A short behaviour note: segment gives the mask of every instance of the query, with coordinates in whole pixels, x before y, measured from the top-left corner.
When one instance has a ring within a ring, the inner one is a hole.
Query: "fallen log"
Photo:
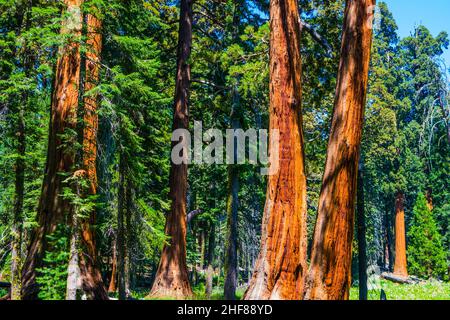
[[[419,282],[413,279],[409,277],[405,277],[391,273],[384,272],[381,274],[381,278],[386,280],[401,284],[414,284]]]

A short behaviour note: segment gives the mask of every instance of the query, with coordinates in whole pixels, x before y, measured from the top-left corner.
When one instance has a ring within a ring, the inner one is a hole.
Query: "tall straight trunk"
[[[166,218],[165,232],[170,238],[170,243],[165,245],[162,251],[159,267],[150,294],[151,296],[185,298],[192,295],[192,291],[189,283],[186,260],[186,204],[187,182],[187,164],[183,163],[179,165],[172,163],[170,173],[170,190],[171,208]],[[191,53],[192,33],[192,0],[181,0],[178,47],[177,69],[173,121],[173,130],[180,129],[187,129],[189,124],[188,104],[190,85],[190,71],[189,58]],[[175,146],[177,142],[173,142],[171,146]]]
[[[94,227],[96,222],[96,213],[94,208],[89,214],[89,218],[82,219],[81,226],[82,253],[80,257],[80,272],[82,289],[89,299],[102,300],[107,300],[108,296],[101,275],[98,261]],[[97,146],[98,117],[97,113],[98,103],[98,98],[96,94],[88,93],[84,98],[84,119],[83,142],[83,169],[90,183],[89,186],[88,195],[93,196],[97,194],[97,175],[96,168]],[[86,93],[93,89],[97,84],[99,79],[100,63],[100,57],[102,49],[102,36],[101,31],[102,25],[102,21],[93,14],[88,14],[86,18],[87,32],[87,49],[85,67],[86,71],[84,88]]]
[[[127,188],[124,155],[120,155],[119,166],[119,183],[118,198],[117,235],[117,270],[119,298],[120,300],[124,300],[128,298],[127,277],[127,257],[128,253],[127,242],[126,223],[127,207]]]
[[[383,219],[384,219],[383,228],[384,226],[384,259],[385,269],[386,269],[390,271],[392,270],[393,263],[392,244],[393,243],[391,225],[391,218],[389,213],[390,211],[390,205],[387,200],[385,203],[385,211]]]
[[[406,248],[406,241],[405,220],[404,205],[405,197],[403,192],[398,192],[396,196],[395,205],[395,255],[394,270],[394,274],[404,277],[408,277],[407,267]]]
[[[224,264],[225,272],[224,294],[225,300],[235,300],[238,277],[238,258],[237,254],[238,240],[238,212],[239,202],[238,198],[239,186],[239,172],[237,162],[237,139],[234,137],[233,150],[233,164],[228,165],[228,188],[227,211],[227,228],[226,251]],[[240,119],[239,102],[239,96],[236,86],[233,89],[233,105],[230,118],[232,123],[232,129],[236,130],[241,128]]]
[[[57,62],[51,106],[51,116],[48,145],[46,169],[38,210],[38,226],[32,233],[27,256],[22,270],[22,299],[36,299],[38,291],[36,283],[36,269],[42,266],[44,255],[47,248],[47,241],[46,236],[54,231],[57,225],[64,222],[70,212],[70,205],[69,201],[61,197],[63,186],[64,174],[72,174],[74,159],[74,151],[69,140],[75,139],[69,135],[76,129],[76,116],[78,104],[80,71],[80,50],[79,39],[81,35],[82,18],[81,11],[82,0],[64,0],[65,10],[62,21],[61,34],[69,37],[68,43],[60,48]]]
[[[267,192],[262,225],[261,248],[250,285],[245,294],[245,299],[301,299],[306,268],[307,246],[306,214],[307,210],[306,193],[306,180],[304,164],[304,142],[302,125],[301,102],[301,70],[299,13],[297,0],[271,0],[270,5],[270,90],[269,157],[279,154],[279,170],[268,178]],[[273,139],[275,130],[279,131],[279,143]]]
[[[116,280],[117,276],[117,243],[116,239],[113,240],[112,251],[112,266],[111,277],[108,289],[108,292],[113,293],[117,291],[117,284]]]
[[[372,26],[370,21],[375,0],[347,0],[345,11],[340,63],[333,116],[327,153],[327,158],[320,196],[311,256],[311,262],[306,289],[306,299],[337,300],[348,299],[350,286],[351,272],[351,261],[357,181],[357,177],[364,112],[372,38]]]
[[[367,273],[366,232],[366,223],[364,197],[364,181],[362,163],[361,165],[358,174],[357,189],[357,227],[358,249],[358,262],[359,284],[359,300],[367,300],[368,291],[367,282]]]
[[[20,292],[21,288],[21,278],[20,274],[21,256],[21,250],[23,231],[22,225],[23,223],[23,212],[24,190],[25,157],[26,144],[25,139],[25,127],[24,106],[22,105],[19,110],[18,117],[17,140],[17,156],[15,166],[15,183],[14,208],[12,230],[11,255],[11,300],[20,300],[21,296]],[[26,99],[22,102],[25,103]]]
[[[213,224],[210,229],[210,231],[208,239],[208,246],[206,274],[206,280],[205,293],[208,300],[211,296],[213,288],[213,275],[214,271],[213,266],[214,255],[215,243],[215,227]]]
[[[23,237],[23,211],[24,195],[25,173],[26,166],[25,161],[26,142],[25,127],[25,107],[28,102],[28,97],[29,93],[27,89],[22,95],[22,100],[19,102],[17,118],[17,129],[16,133],[17,141],[17,155],[15,163],[15,182],[14,205],[12,230],[11,253],[11,300],[21,300],[21,276],[20,272],[22,261],[22,252],[21,252]],[[17,21],[19,21],[17,34],[20,35],[22,28],[22,23],[25,19],[25,31],[29,30],[31,26],[31,16],[33,1],[29,0],[24,5],[23,11],[19,9]],[[29,47],[25,41],[24,52],[23,66],[26,77],[29,78],[32,65],[31,53]]]

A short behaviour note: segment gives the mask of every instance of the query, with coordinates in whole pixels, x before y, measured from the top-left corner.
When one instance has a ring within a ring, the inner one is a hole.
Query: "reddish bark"
[[[305,298],[331,300],[348,299],[350,286],[351,266],[351,259],[358,167],[368,75],[372,37],[371,18],[375,0],[348,0],[346,4],[339,71],[338,77],[334,110],[327,153],[327,158],[320,197],[311,256],[311,263],[307,281]]]
[[[406,248],[406,237],[405,224],[404,201],[404,195],[402,192],[398,192],[396,197],[395,204],[395,251],[394,274],[403,277],[408,277],[407,267]]]
[[[87,23],[87,43],[85,85],[84,87],[86,94],[84,98],[84,119],[83,142],[83,165],[86,176],[90,183],[90,187],[88,191],[89,196],[96,195],[97,191],[97,176],[96,167],[97,145],[98,115],[97,116],[98,98],[96,94],[89,93],[90,90],[94,89],[99,80],[100,58],[102,47],[102,37],[101,33],[102,21],[93,14],[88,14],[86,19]],[[97,252],[95,240],[95,233],[93,227],[96,222],[96,217],[95,210],[91,210],[89,218],[81,220],[81,227],[82,253],[80,256],[80,270],[82,289],[90,299],[97,299],[106,300],[108,297],[101,275],[97,256]]]
[[[189,283],[186,260],[186,204],[187,182],[187,164],[183,163],[178,165],[172,163],[170,173],[170,188],[171,208],[166,218],[165,233],[170,237],[169,244],[164,245],[159,266],[157,272],[150,294],[153,297],[164,297],[185,298],[192,295],[192,291]],[[174,101],[173,130],[180,129],[187,129],[189,123],[188,104],[190,85],[190,66],[188,61],[191,53],[192,33],[192,0],[182,0],[180,4],[180,15],[178,49],[176,84],[175,97]],[[178,142],[173,142],[174,147]]]
[[[304,164],[303,136],[301,106],[301,69],[299,11],[296,0],[271,0],[270,7],[270,116],[269,130],[270,134],[269,149],[270,156],[278,152],[280,156],[279,171],[268,177],[267,196],[262,225],[261,246],[252,279],[244,297],[249,300],[258,299],[301,299],[306,267],[307,244],[306,219],[306,180]],[[274,140],[273,130],[279,130],[279,146]]]
[[[69,147],[73,144],[66,140],[76,138],[68,136],[71,130],[75,130],[79,90],[80,60],[79,39],[81,35],[81,27],[82,23],[81,8],[82,0],[64,0],[68,15],[64,14],[60,34],[71,36],[69,42],[59,49],[59,55],[56,67],[55,79],[51,105],[51,116],[45,176],[38,208],[38,226],[32,233],[27,256],[22,271],[22,299],[36,299],[38,291],[36,284],[36,269],[42,266],[43,259],[47,244],[46,236],[54,231],[58,224],[64,222],[71,210],[71,206],[68,200],[62,198],[63,180],[67,178],[59,173],[69,174],[73,171],[74,157],[74,150]]]

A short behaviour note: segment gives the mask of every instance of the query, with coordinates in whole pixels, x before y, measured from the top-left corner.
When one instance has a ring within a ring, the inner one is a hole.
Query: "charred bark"
[[[326,164],[319,201],[319,205],[311,256],[311,263],[307,282],[305,299],[335,300],[348,299],[349,295],[351,272],[351,258],[354,223],[357,177],[363,121],[364,108],[365,104],[372,37],[372,31],[371,18],[375,0],[347,0],[346,5],[342,41],[341,54],[333,116],[328,147]]]

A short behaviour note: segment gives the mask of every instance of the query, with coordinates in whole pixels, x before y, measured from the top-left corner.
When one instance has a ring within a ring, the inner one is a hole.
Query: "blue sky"
[[[450,34],[450,0],[382,0],[387,3],[389,9],[393,14],[399,29],[399,35],[402,37],[408,36],[413,31],[415,26],[421,24],[427,27],[435,37],[440,31],[446,31]],[[448,67],[450,67],[450,50],[447,50],[444,55]]]

